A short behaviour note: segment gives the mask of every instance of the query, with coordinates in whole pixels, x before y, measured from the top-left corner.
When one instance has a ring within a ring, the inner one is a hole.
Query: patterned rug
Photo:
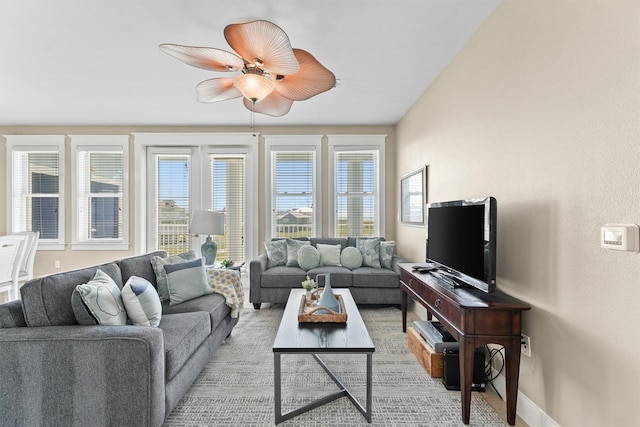
[[[286,426],[464,426],[461,420],[460,392],[446,390],[439,379],[428,376],[406,345],[406,336],[401,330],[401,312],[395,308],[361,309],[362,316],[376,347],[373,359],[373,408],[372,423],[368,424],[346,396],[280,424]],[[239,323],[226,343],[221,347],[165,422],[164,426],[263,426],[274,425],[273,342],[283,311],[282,307],[266,308],[259,310],[247,307],[242,310]],[[282,355],[282,411],[288,412],[339,389],[310,355]],[[366,355],[326,355],[323,359],[363,404],[366,396]],[[487,427],[507,425],[477,392],[473,392],[470,425]]]

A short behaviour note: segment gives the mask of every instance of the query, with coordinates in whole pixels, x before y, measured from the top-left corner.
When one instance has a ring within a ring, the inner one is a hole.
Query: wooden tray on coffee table
[[[340,295],[334,294],[339,304],[339,313],[327,307],[317,306],[315,304],[310,306],[306,304],[306,296],[302,295],[298,313],[298,323],[346,323],[348,318],[342,297]],[[317,313],[321,310],[325,310],[330,313]]]

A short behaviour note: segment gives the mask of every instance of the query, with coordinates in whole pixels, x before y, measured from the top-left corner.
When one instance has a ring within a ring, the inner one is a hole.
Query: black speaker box
[[[459,355],[458,350],[449,350],[447,349],[443,351],[444,355],[444,364],[443,383],[446,389],[451,390],[460,390]],[[474,353],[472,388],[473,391],[477,391],[484,392],[486,387],[484,353],[477,349]]]

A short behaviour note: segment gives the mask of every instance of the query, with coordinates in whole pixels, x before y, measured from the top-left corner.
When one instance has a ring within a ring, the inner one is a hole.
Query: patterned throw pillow
[[[78,285],[74,291],[80,298],[91,315],[99,325],[126,325],[127,321],[127,314],[124,307],[120,290],[112,278],[102,271],[98,269],[93,279],[85,284]],[[88,318],[80,313],[76,313],[80,306],[72,304],[76,318],[80,324],[94,324],[80,320]]]
[[[340,258],[342,266],[347,268],[351,270],[358,268],[362,265],[363,259],[362,253],[356,247],[348,246],[343,249]]]
[[[319,265],[320,259],[320,253],[313,245],[308,245],[301,248],[298,253],[298,262],[300,267],[306,271],[315,268]]]
[[[298,260],[298,252],[302,247],[306,245],[310,245],[310,241],[303,241],[291,239],[286,239],[287,251],[287,259],[286,266],[299,267]]]
[[[392,260],[394,253],[395,241],[380,241],[380,261],[381,267],[389,269],[393,268],[392,267]]]
[[[334,245],[324,244],[316,244],[320,256],[319,265],[322,266],[342,266],[340,262],[340,256],[341,244]]]
[[[157,327],[160,323],[162,311],[162,306],[158,295],[152,284],[147,280],[143,278],[135,276],[131,276],[127,281],[121,292],[123,301],[127,314],[132,323],[137,326],[152,326]]]
[[[268,260],[267,269],[277,266],[282,265],[286,265],[287,259],[287,244],[286,240],[274,240],[276,241],[264,242],[264,244]]]
[[[173,256],[171,256],[164,258],[157,256],[151,257],[151,263],[156,275],[156,279],[158,294],[162,303],[169,301],[169,295],[167,287],[167,282],[166,273],[164,269],[165,265],[180,263],[196,259],[196,253],[192,250],[187,252]]]
[[[167,277],[167,286],[170,300],[169,305],[175,305],[207,294],[211,294],[212,290],[208,283],[206,274],[202,259],[175,264],[169,264],[164,266]]]
[[[359,249],[363,256],[363,266],[365,266],[377,268],[381,268],[379,251],[380,243],[380,239],[364,239],[358,238],[356,241],[356,247]]]

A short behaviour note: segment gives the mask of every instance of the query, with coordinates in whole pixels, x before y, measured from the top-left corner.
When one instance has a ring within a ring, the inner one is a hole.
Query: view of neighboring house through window
[[[73,179],[74,187],[74,209],[75,217],[73,233],[73,241],[74,249],[128,249],[128,187],[125,183],[128,173],[128,163],[126,154],[128,145],[128,136],[108,136],[86,135],[84,136],[71,136],[74,159]]]
[[[64,243],[64,202],[63,195],[64,143],[65,135],[6,135],[9,157],[6,181],[8,185],[7,191],[10,195],[7,213],[10,219],[10,232],[39,231],[41,248],[53,247]]]

